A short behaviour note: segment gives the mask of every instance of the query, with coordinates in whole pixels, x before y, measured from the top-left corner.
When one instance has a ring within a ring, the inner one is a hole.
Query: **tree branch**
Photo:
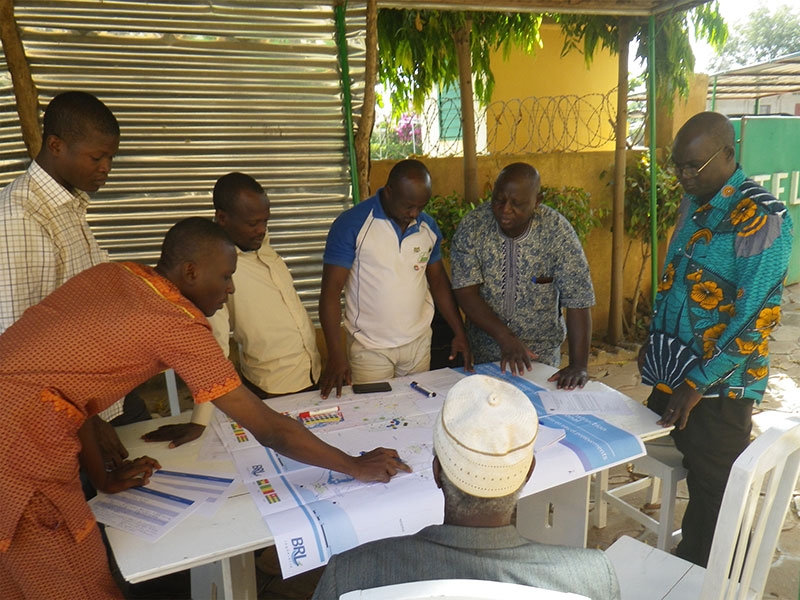
[[[38,155],[42,142],[39,121],[38,92],[33,81],[28,63],[16,23],[14,12],[13,0],[0,0],[0,38],[12,81],[23,139],[29,154],[32,159]]]

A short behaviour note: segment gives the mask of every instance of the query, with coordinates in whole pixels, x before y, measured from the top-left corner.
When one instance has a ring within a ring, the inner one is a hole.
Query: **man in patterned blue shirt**
[[[643,382],[654,386],[647,404],[662,417],[659,424],[677,427],[671,433],[688,469],[689,500],[682,524],[682,540],[675,551],[678,556],[705,567],[707,562],[718,514],[731,466],[750,441],[753,403],[759,404],[766,388],[769,366],[768,337],[780,318],[780,303],[792,242],[792,225],[785,206],[746,176],[735,161],[733,124],[722,114],[707,112],[696,114],[679,130],[673,145],[673,161],[684,192],[678,222],[667,252],[664,270],[659,282],[648,342],[639,354]]]
[[[537,170],[526,163],[513,163],[502,170],[495,183],[491,202],[480,206],[465,216],[457,229],[451,250],[453,288],[460,306],[468,318],[467,334],[475,363],[499,361],[503,370],[507,364],[513,374],[531,369],[531,359],[556,367],[560,364],[562,342],[568,338],[569,364],[550,377],[562,388],[582,387],[588,379],[587,368],[592,329],[590,309],[595,299],[587,261],[576,233],[565,217],[550,207],[541,204],[540,178]],[[561,310],[566,308],[566,323]]]

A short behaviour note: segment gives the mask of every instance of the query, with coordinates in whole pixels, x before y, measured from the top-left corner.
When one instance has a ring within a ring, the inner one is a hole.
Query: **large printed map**
[[[445,369],[392,380],[393,392],[354,395],[349,389],[339,398],[321,399],[317,391],[264,401],[273,409],[300,421],[324,441],[354,456],[377,447],[395,448],[413,472],[399,474],[386,484],[363,484],[343,474],[300,463],[261,446],[250,434],[217,410],[214,429],[233,458],[240,475],[273,534],[284,577],[289,577],[326,564],[331,555],[375,539],[411,534],[428,525],[443,522],[442,496],[432,477],[432,428],[448,389],[465,374]],[[538,459],[535,475],[523,493],[527,494],[551,487],[565,467],[577,477],[619,462],[617,454],[627,457],[644,453],[639,439],[591,415],[545,415],[537,394],[542,388],[522,378],[501,374],[496,364],[477,366],[476,371],[509,380],[528,395],[540,416],[541,426],[535,449]],[[413,378],[437,396],[430,398],[409,386]]]
[[[444,370],[425,374],[426,387],[439,392],[436,397],[429,398],[410,387],[411,380],[392,380],[393,393],[354,394],[345,392],[341,398],[321,399],[316,391],[267,401],[271,408],[301,421],[321,439],[353,456],[380,446],[396,449],[402,460],[412,468],[412,474],[400,473],[387,484],[364,484],[340,473],[299,463],[261,446],[250,435],[217,410],[214,428],[232,455],[240,475],[274,536],[285,578],[325,564],[331,555],[374,539],[413,533],[430,524],[441,522],[443,513],[442,498],[432,479],[432,427],[447,391],[462,375],[454,371]]]

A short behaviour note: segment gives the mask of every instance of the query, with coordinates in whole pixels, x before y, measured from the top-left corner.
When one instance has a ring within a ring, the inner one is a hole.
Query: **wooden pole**
[[[615,128],[616,144],[615,148],[614,191],[612,210],[612,257],[611,262],[609,319],[608,323],[607,340],[612,345],[618,344],[623,335],[623,298],[624,224],[624,201],[626,164],[628,69],[630,32],[630,18],[620,17],[618,25],[618,90],[617,113]]]
[[[39,123],[39,115],[38,92],[32,78],[29,66],[16,23],[14,12],[13,0],[0,0],[0,39],[12,81],[23,140],[25,144],[29,155],[33,160],[38,154],[42,144],[41,129]]]
[[[334,8],[336,35],[336,40],[338,51],[342,92],[345,129],[349,162],[353,204],[358,203],[361,198],[360,194],[355,146],[352,101],[351,80],[349,72],[349,54],[347,46],[346,23],[346,5],[338,4]]]
[[[454,35],[459,75],[460,89],[464,175],[464,201],[470,203],[477,204],[479,198],[477,168],[476,133],[471,61],[471,38],[472,18],[467,18],[463,27],[456,31]]]
[[[655,62],[656,47],[655,16],[650,14],[648,25],[648,111],[650,128],[649,143],[650,169],[650,214],[651,236],[651,306],[655,306],[659,273],[658,266],[657,208],[657,164],[656,141],[656,102],[657,96]]]
[[[363,103],[354,142],[356,155],[359,187],[361,197],[365,198],[371,195],[369,183],[370,161],[370,140],[375,120],[375,87],[377,80],[378,57],[377,48],[377,0],[367,0],[366,13],[365,87]]]

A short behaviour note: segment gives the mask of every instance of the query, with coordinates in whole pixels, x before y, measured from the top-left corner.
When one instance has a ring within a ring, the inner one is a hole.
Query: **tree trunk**
[[[33,81],[25,53],[16,24],[14,13],[13,0],[0,0],[0,39],[12,81],[23,139],[29,154],[33,160],[38,155],[42,142],[39,120],[38,92]]]
[[[617,114],[615,128],[616,145],[615,150],[614,189],[612,212],[612,252],[610,282],[610,298],[607,334],[607,342],[613,345],[618,344],[622,337],[622,316],[624,307],[623,286],[624,202],[626,159],[628,75],[628,64],[630,33],[630,18],[620,17],[618,27],[618,43],[619,47],[618,64],[618,91]]]
[[[367,0],[366,15],[365,86],[363,104],[354,141],[357,165],[357,173],[361,198],[367,198],[371,196],[369,184],[370,160],[370,141],[375,119],[375,88],[377,80],[377,0]]]
[[[461,111],[464,175],[464,201],[477,204],[479,198],[477,170],[477,159],[473,86],[472,81],[471,54],[471,35],[472,19],[467,18],[463,27],[455,32],[454,37],[459,75]]]

